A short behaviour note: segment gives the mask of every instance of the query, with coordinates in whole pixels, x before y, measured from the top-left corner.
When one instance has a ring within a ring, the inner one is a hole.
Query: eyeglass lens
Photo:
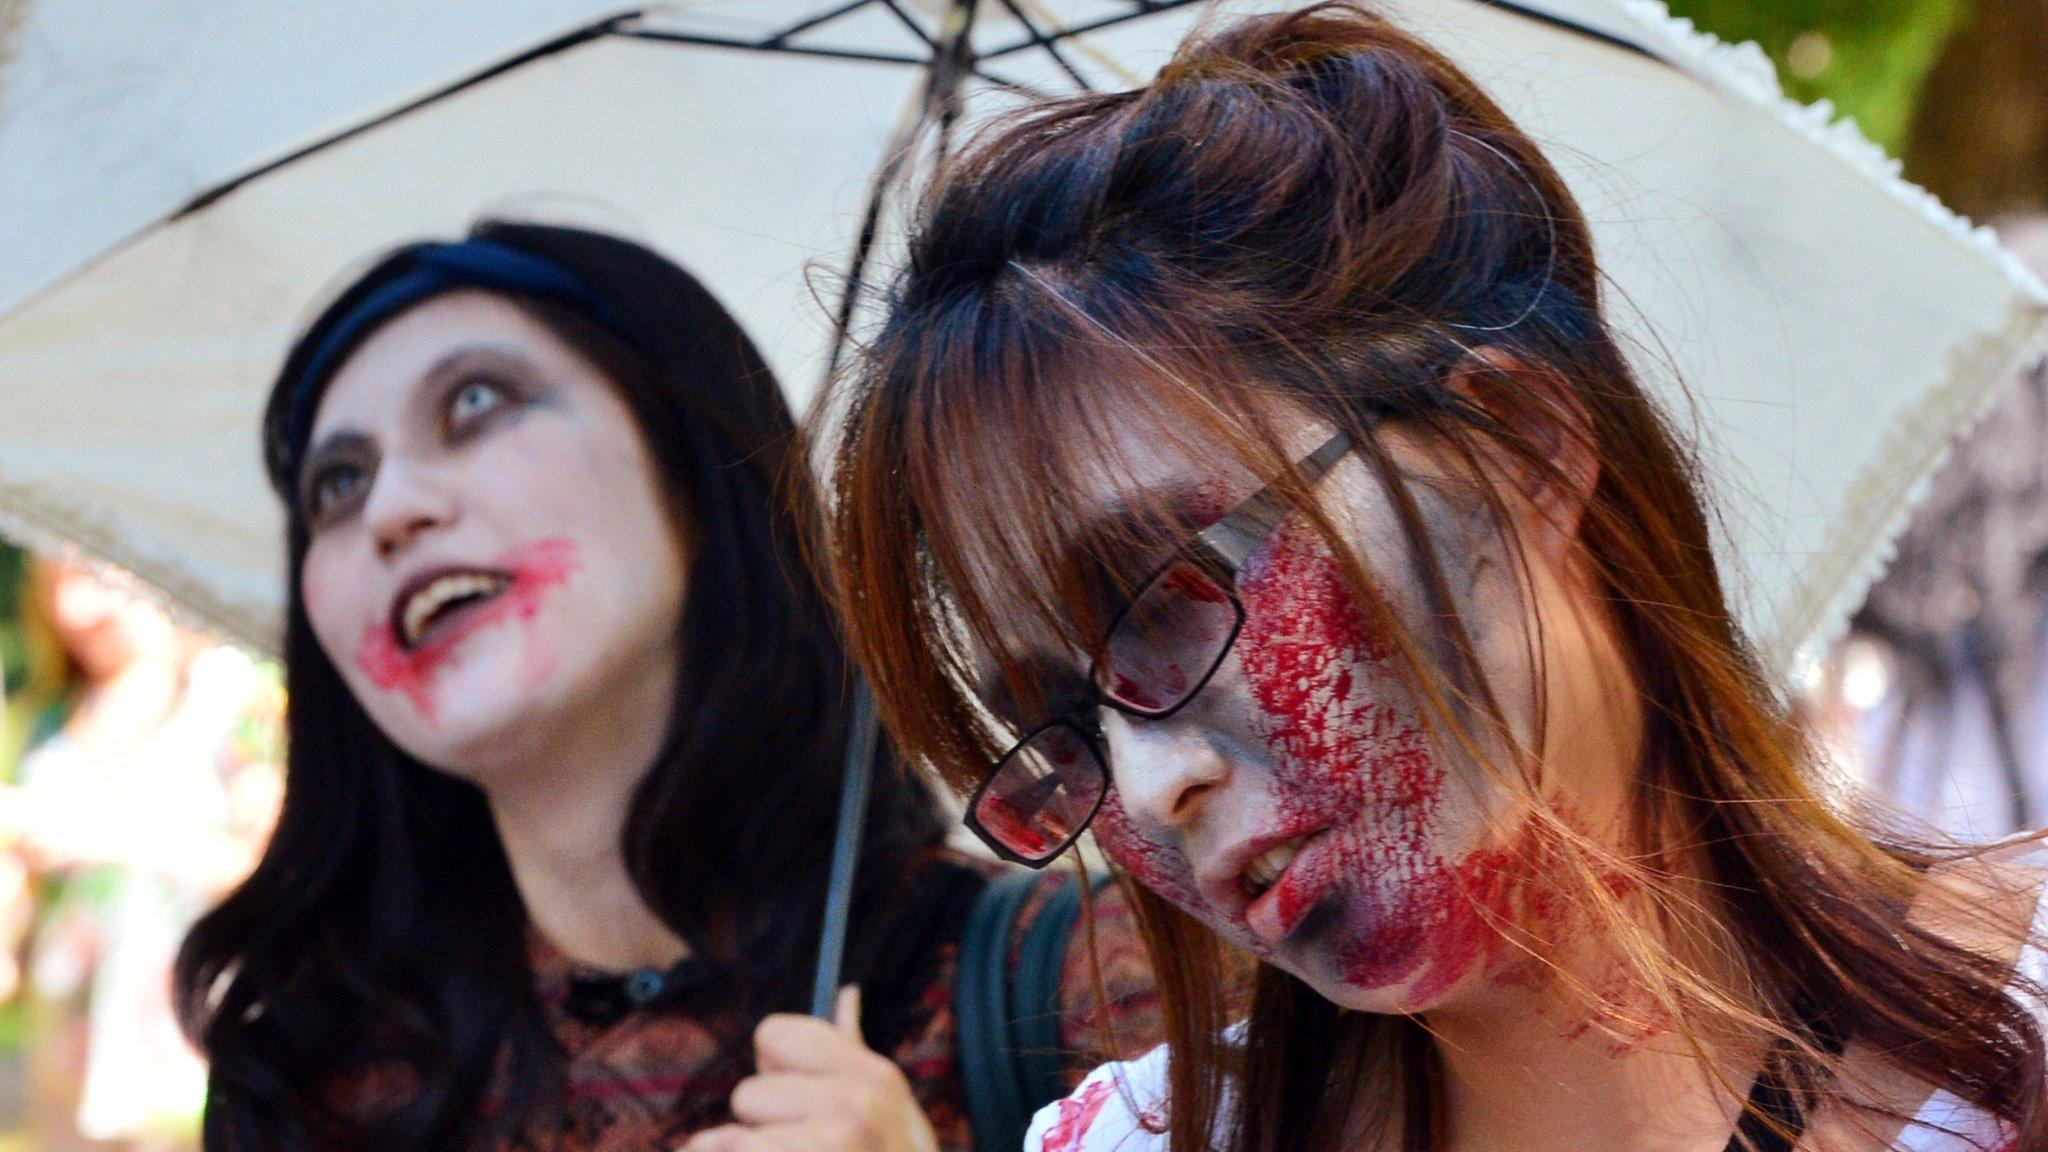
[[[1095,662],[1095,684],[1102,696],[1113,705],[1141,715],[1161,715],[1181,705],[1204,682],[1228,650],[1241,620],[1237,604],[1214,578],[1194,562],[1176,561],[1149,582],[1114,626]],[[1061,852],[1092,816],[1107,790],[1107,773],[1087,739],[1073,726],[1062,723],[1043,728],[1017,747],[994,771],[974,804],[975,822],[988,837],[1019,857],[1036,862]]]
[[[1206,570],[1184,559],[1168,566],[1144,588],[1112,629],[1094,663],[1095,688],[1111,703],[1142,715],[1159,715],[1180,706],[1204,681],[1226,653],[1240,622],[1240,611],[1228,593]]]
[[[1011,753],[995,770],[975,801],[974,817],[982,830],[1009,851],[1033,862],[1046,859],[1064,849],[1093,815],[1107,789],[1106,772],[1084,736],[1069,724],[1056,724],[1040,730]]]

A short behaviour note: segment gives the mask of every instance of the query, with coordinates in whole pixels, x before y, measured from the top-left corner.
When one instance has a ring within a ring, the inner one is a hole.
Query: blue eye
[[[471,380],[460,386],[449,399],[447,417],[451,428],[460,428],[502,407],[507,401],[506,392],[499,386],[486,380]]]
[[[361,496],[367,486],[367,475],[364,469],[352,464],[335,464],[320,469],[307,488],[309,497],[306,515],[311,520],[322,519]]]

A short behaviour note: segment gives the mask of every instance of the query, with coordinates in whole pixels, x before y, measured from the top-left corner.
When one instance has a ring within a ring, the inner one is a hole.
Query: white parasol
[[[904,114],[975,119],[1006,102],[1005,90],[1123,86],[1147,75],[1213,4],[1165,0],[708,0],[628,13],[586,0],[297,0],[167,0],[114,15],[93,0],[22,0],[0,13],[0,529],[30,542],[68,541],[142,576],[190,611],[249,643],[273,646],[281,602],[281,522],[258,465],[256,414],[291,333],[348,273],[394,242],[456,233],[487,212],[598,224],[653,243],[702,276],[752,331],[800,403],[815,389],[834,346],[838,283],[860,241],[876,179]],[[1617,314],[1646,375],[1702,446],[1746,623],[1782,668],[1854,608],[1926,476],[2006,371],[2039,342],[2048,296],[1997,248],[1908,184],[1852,127],[1784,101],[1760,52],[1717,44],[1645,0],[1391,0],[1384,8],[1470,69],[1558,162],[1592,222]]]

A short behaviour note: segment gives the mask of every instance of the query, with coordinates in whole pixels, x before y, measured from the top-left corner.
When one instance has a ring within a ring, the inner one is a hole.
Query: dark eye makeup
[[[368,437],[358,433],[343,432],[328,438],[312,451],[302,469],[298,492],[299,514],[308,524],[317,527],[340,518],[359,505],[365,497],[374,478],[379,455]]]
[[[523,410],[536,391],[535,369],[522,357],[492,348],[467,348],[452,354],[425,374],[423,400],[444,441],[458,445]],[[341,520],[361,506],[375,477],[380,454],[369,435],[345,430],[328,437],[309,451],[297,491],[300,516],[315,529]]]
[[[986,677],[979,694],[987,708],[1004,724],[1016,729],[1027,716],[1071,716],[1077,719],[1092,719],[1092,709],[1087,717],[1080,715],[1091,698],[1091,691],[1084,672],[1072,661],[1047,654],[1026,656],[1017,672],[1018,685],[1032,697],[1028,706],[1012,688],[1012,678],[993,671]]]
[[[516,412],[528,395],[530,387],[506,373],[489,368],[473,367],[450,380],[441,390],[439,411],[444,434],[452,440],[461,440]]]

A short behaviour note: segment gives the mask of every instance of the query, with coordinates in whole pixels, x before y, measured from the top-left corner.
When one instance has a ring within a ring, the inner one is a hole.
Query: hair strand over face
[[[1349,434],[1388,485],[1445,634],[1403,636],[1404,667],[1439,715],[1467,702],[1505,729],[1485,673],[1448,603],[1441,563],[1383,440],[1396,432],[1442,447],[1500,525],[1515,487],[1574,483],[1559,462],[1583,457],[1597,464],[1571,544],[1646,714],[1628,843],[1600,845],[1541,809],[1543,834],[1665,1014],[1702,1055],[1734,1037],[1786,1044],[1792,1081],[1846,1096],[1845,1067],[1801,1023],[1810,1014],[2012,1125],[2022,1147],[2048,1146],[2043,1037],[1998,963],[1919,925],[1906,914],[1929,869],[1964,853],[1875,840],[1816,795],[1806,738],[1732,620],[1692,459],[1639,385],[1606,322],[1590,231],[1555,170],[1491,100],[1441,55],[1360,5],[1332,3],[1225,24],[1185,44],[1150,86],[1039,103],[990,127],[948,168],[923,205],[885,321],[840,389],[846,420],[833,468],[832,557],[851,642],[904,749],[968,791],[1006,739],[973,695],[976,653],[1028,692],[1020,629],[1086,653],[1102,634],[1101,584],[1127,594],[1150,549],[1198,527],[1156,508],[1157,538],[1089,539],[1089,480],[1120,468],[1111,424],[1138,425],[1189,451],[1221,451],[1278,488],[1342,557],[1348,551],[1281,449],[1272,414],[1291,410]],[[1408,1149],[1429,1149],[1441,1133],[1440,1074],[1427,1033],[1406,1019],[1339,1014],[1295,977],[1262,967],[1248,1006],[1234,998],[1217,940],[1159,897],[1137,895],[1158,968],[1169,1027],[1172,1148],[1275,1152],[1346,1147],[1348,1117],[1382,1117]],[[1603,894],[1596,878],[1617,868],[1650,897],[1647,912]],[[1362,601],[1375,603],[1372,567],[1354,554],[1346,570]],[[1714,952],[1740,961],[1734,987],[1705,975]],[[1704,873],[1712,904],[1681,898],[1682,879]],[[1249,1008],[1245,1043],[1225,1044],[1223,1024]]]

